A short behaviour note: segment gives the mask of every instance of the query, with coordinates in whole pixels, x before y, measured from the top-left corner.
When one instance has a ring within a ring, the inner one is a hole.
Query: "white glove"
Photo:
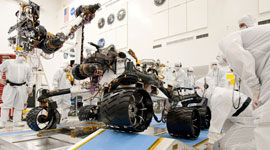
[[[6,80],[4,79],[0,79],[0,84],[6,85]]]
[[[261,104],[261,102],[259,100],[260,93],[261,92],[257,91],[253,93],[253,100],[252,98],[253,101],[252,106],[254,110],[260,106]]]
[[[32,88],[31,87],[27,87],[27,92],[29,95],[32,94]]]

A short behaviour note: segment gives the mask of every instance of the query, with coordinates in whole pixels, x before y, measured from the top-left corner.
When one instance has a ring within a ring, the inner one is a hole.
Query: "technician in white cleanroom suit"
[[[227,60],[224,55],[220,52],[217,56],[216,58],[218,62],[217,65],[218,63],[218,68],[224,72],[225,72],[225,74],[226,82],[224,87],[225,87],[229,89],[237,89],[238,91],[239,85],[239,80],[238,76],[234,73],[233,74],[233,70],[232,70],[227,62]],[[231,76],[233,76],[235,77],[235,84],[232,84],[232,79],[229,79],[226,77],[229,76],[231,77],[229,78],[233,78]]]
[[[227,64],[227,59],[225,57],[222,53],[219,53],[216,58],[217,59],[217,63],[218,67],[226,72],[231,72],[231,70],[228,63]]]
[[[66,63],[54,74],[53,79],[53,86],[55,90],[60,89],[64,89],[69,88],[71,87],[71,83],[69,79],[70,77],[70,73],[69,75],[68,71],[70,68],[68,63]],[[64,94],[66,95],[55,96],[54,99],[57,103],[58,109],[61,115],[61,122],[67,122],[68,120],[68,113],[70,109],[71,103],[71,94]]]
[[[193,88],[195,85],[195,80],[194,71],[193,67],[189,67],[187,70],[187,87],[189,88]]]
[[[167,63],[164,69],[163,74],[165,78],[162,80],[165,82],[164,85],[166,87],[168,87],[168,85],[171,85],[172,87],[173,83],[173,72],[172,68],[168,66],[168,65]]]
[[[253,131],[255,127],[253,123],[254,118],[252,116],[252,112],[251,99],[245,95],[227,88],[215,87],[215,84],[211,78],[207,77],[197,80],[196,84],[199,88],[197,91],[198,95],[207,97],[211,103],[210,107],[212,116],[211,119],[208,137],[208,149],[210,150],[213,148],[213,144],[219,140],[220,148],[222,150],[226,149],[227,150],[251,150],[255,149],[255,145],[251,143],[254,141],[254,133]],[[209,87],[206,89],[204,89],[204,84],[207,83]],[[225,136],[220,133],[224,128]],[[243,109],[243,112],[239,111]],[[238,98],[241,97],[241,99]]]
[[[225,75],[225,79],[226,81],[224,87],[228,88],[229,89],[236,89],[240,86],[238,86],[238,81],[240,80],[234,79],[230,79],[234,77],[232,76],[236,77],[236,74],[235,76],[232,70],[228,64],[226,59],[224,55],[220,52],[217,56],[216,59],[218,63],[217,64],[218,68],[223,71]],[[236,81],[234,83],[236,84],[232,84],[233,82],[232,80]],[[229,80],[227,77],[228,75],[230,78]]]
[[[270,43],[269,45],[270,37],[270,25],[262,25],[258,26],[250,27],[249,28],[233,33],[224,38],[220,43],[220,48],[223,52],[233,70],[239,75],[240,75],[241,79],[246,81],[248,86],[251,88],[253,97],[253,104],[254,110],[253,114],[255,118],[254,122],[256,126],[254,132],[255,136],[256,146],[258,150],[262,150],[269,149],[270,145],[270,89]]]
[[[226,83],[226,72],[218,67],[217,63],[218,64],[219,63],[215,60],[210,63],[210,67],[207,75],[209,77],[213,80],[215,84],[213,84],[217,87],[225,87]]]
[[[240,79],[239,75],[234,72],[229,65],[225,56],[221,53],[220,52],[216,58],[217,59],[219,68],[225,72],[226,76],[226,83],[225,87],[229,89],[241,90],[240,91],[240,92],[248,96],[248,97],[252,97],[252,93],[250,89],[247,85],[246,81]],[[231,80],[227,79],[227,75],[234,75],[235,84],[231,84]]]
[[[179,63],[175,63],[173,75],[174,79],[173,77],[174,83],[173,85],[175,88],[179,87],[183,87],[185,86],[185,82],[187,79],[186,73],[185,72],[182,68],[182,64],[180,61]]]
[[[2,97],[3,103],[1,107],[1,109],[0,128],[4,128],[6,123],[8,119],[9,109],[13,107],[14,107],[14,111],[13,122],[14,127],[21,127],[25,125],[21,122],[22,110],[24,109],[24,105],[26,102],[28,98],[28,93],[29,95],[32,91],[33,82],[32,72],[28,64],[26,64],[25,59],[26,56],[24,54],[20,53],[21,54],[17,54],[16,59],[11,59],[4,61],[2,65],[0,65],[0,75],[1,83],[5,85],[3,91]],[[3,72],[6,72],[6,80],[2,79]]]

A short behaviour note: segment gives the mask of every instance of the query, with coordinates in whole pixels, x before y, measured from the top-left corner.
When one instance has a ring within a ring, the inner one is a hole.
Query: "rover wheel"
[[[27,125],[33,130],[36,131],[48,129],[52,129],[56,128],[56,125],[60,123],[61,116],[57,110],[53,110],[55,111],[52,116],[48,117],[47,113],[48,115],[47,107],[44,107],[40,106],[32,109],[28,114],[26,118]]]
[[[109,93],[104,96],[104,100],[101,102],[100,113],[100,117],[101,121],[108,125],[111,128],[122,131],[131,132],[139,132],[143,131],[149,126],[152,119],[153,111],[153,106],[152,101],[150,96],[146,91],[142,89],[128,88],[124,88],[120,89],[117,89]]]
[[[210,108],[207,106],[205,106],[199,109],[199,111],[199,112],[201,116],[201,128],[204,129],[208,129],[210,127],[211,113]],[[200,111],[202,108],[203,110],[204,111]]]
[[[89,105],[81,107],[78,115],[80,121],[91,121],[96,120],[97,114],[97,106],[92,105]]]
[[[171,136],[189,138],[196,138],[199,136],[200,132],[200,128],[201,124],[200,121],[200,117],[199,113],[197,109],[191,108],[182,107],[180,108],[175,108],[169,111],[167,118],[167,127],[168,131]]]

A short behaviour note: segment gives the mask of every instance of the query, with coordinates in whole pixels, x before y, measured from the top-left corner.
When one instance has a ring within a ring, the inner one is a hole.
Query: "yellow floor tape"
[[[202,144],[206,143],[208,140],[209,139],[206,139],[204,140],[193,146],[193,147],[197,147],[201,145]]]
[[[164,138],[163,137],[159,137],[151,146],[151,147],[147,149],[149,150],[154,150],[158,145]]]
[[[71,150],[76,150],[77,149],[83,145],[91,140],[100,134],[105,131],[105,129],[101,131],[94,136],[85,141],[73,149]]]

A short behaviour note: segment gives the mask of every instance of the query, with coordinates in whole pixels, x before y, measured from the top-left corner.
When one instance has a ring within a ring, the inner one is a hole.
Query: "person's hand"
[[[27,87],[27,92],[29,95],[32,94],[32,88],[31,87]]]
[[[6,80],[4,79],[0,79],[0,84],[5,85],[6,85]]]
[[[261,105],[261,101],[260,103],[259,98],[260,93],[261,92],[257,91],[253,93],[253,97],[252,101],[253,99],[252,107],[254,110]]]
[[[28,105],[26,102],[24,105],[24,110],[26,110]]]
[[[213,144],[207,143],[207,150],[213,150]]]
[[[195,89],[200,90],[201,93],[205,92],[203,90],[203,89],[198,86],[196,86]]]

